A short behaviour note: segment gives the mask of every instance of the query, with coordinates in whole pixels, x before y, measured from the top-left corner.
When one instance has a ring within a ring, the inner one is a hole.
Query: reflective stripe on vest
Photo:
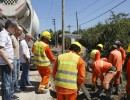
[[[38,66],[46,66],[50,65],[50,62],[45,53],[45,49],[47,45],[46,43],[45,45],[45,43],[41,41],[37,41],[36,43],[35,41],[34,48],[34,64]]]
[[[77,54],[71,53],[65,53],[67,54],[63,54],[58,57],[58,68],[56,73],[55,84],[57,86],[70,89],[77,89],[77,75],[78,71],[77,68],[79,56]]]
[[[93,62],[95,59],[95,54],[99,51],[95,49],[91,51],[90,56],[90,58]]]

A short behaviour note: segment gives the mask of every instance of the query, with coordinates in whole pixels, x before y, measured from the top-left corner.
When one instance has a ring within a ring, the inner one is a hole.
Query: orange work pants
[[[57,92],[57,100],[76,100],[77,96],[77,92],[71,93],[73,94],[62,94]]]
[[[109,89],[109,84],[114,76],[116,75],[116,71],[114,72],[108,72],[105,76],[103,80],[102,85],[104,89]]]
[[[43,66],[37,66],[37,68],[42,79],[40,83],[40,85],[47,85],[49,83],[51,72],[51,67],[50,66],[46,66],[42,67]]]

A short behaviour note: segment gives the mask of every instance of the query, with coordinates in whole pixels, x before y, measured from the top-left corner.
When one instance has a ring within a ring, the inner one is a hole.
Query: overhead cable
[[[116,0],[113,0],[109,2],[99,8],[87,15],[81,18],[82,19],[83,19],[94,14],[96,12],[100,10],[110,4]]]
[[[90,7],[97,3],[99,0],[96,0],[96,1],[86,7],[77,13],[79,14]]]
[[[128,0],[125,0],[121,2],[112,8],[103,13],[92,19],[81,24],[79,25],[83,25],[92,21],[102,16],[112,10],[120,5],[126,1]]]

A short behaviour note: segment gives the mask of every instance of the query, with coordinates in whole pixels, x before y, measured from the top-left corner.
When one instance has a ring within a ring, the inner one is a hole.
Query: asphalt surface
[[[45,90],[48,92],[44,94],[39,94],[37,91],[39,83],[41,80],[41,78],[37,70],[33,71],[30,71],[29,77],[31,82],[33,85],[31,86],[27,86],[27,89],[24,91],[17,93],[13,93],[20,98],[18,99],[21,100],[57,100],[51,97],[53,96],[50,96],[50,90],[54,89],[53,88],[53,84],[49,89]],[[0,100],[2,100],[1,95],[1,88],[0,91]],[[0,83],[1,85],[1,80]],[[53,83],[52,81],[51,83]]]

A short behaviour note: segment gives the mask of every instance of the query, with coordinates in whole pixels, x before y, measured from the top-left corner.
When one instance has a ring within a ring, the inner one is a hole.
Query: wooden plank
[[[84,86],[86,85],[82,85],[81,89],[85,95],[87,100],[92,100],[90,95],[86,87]]]

